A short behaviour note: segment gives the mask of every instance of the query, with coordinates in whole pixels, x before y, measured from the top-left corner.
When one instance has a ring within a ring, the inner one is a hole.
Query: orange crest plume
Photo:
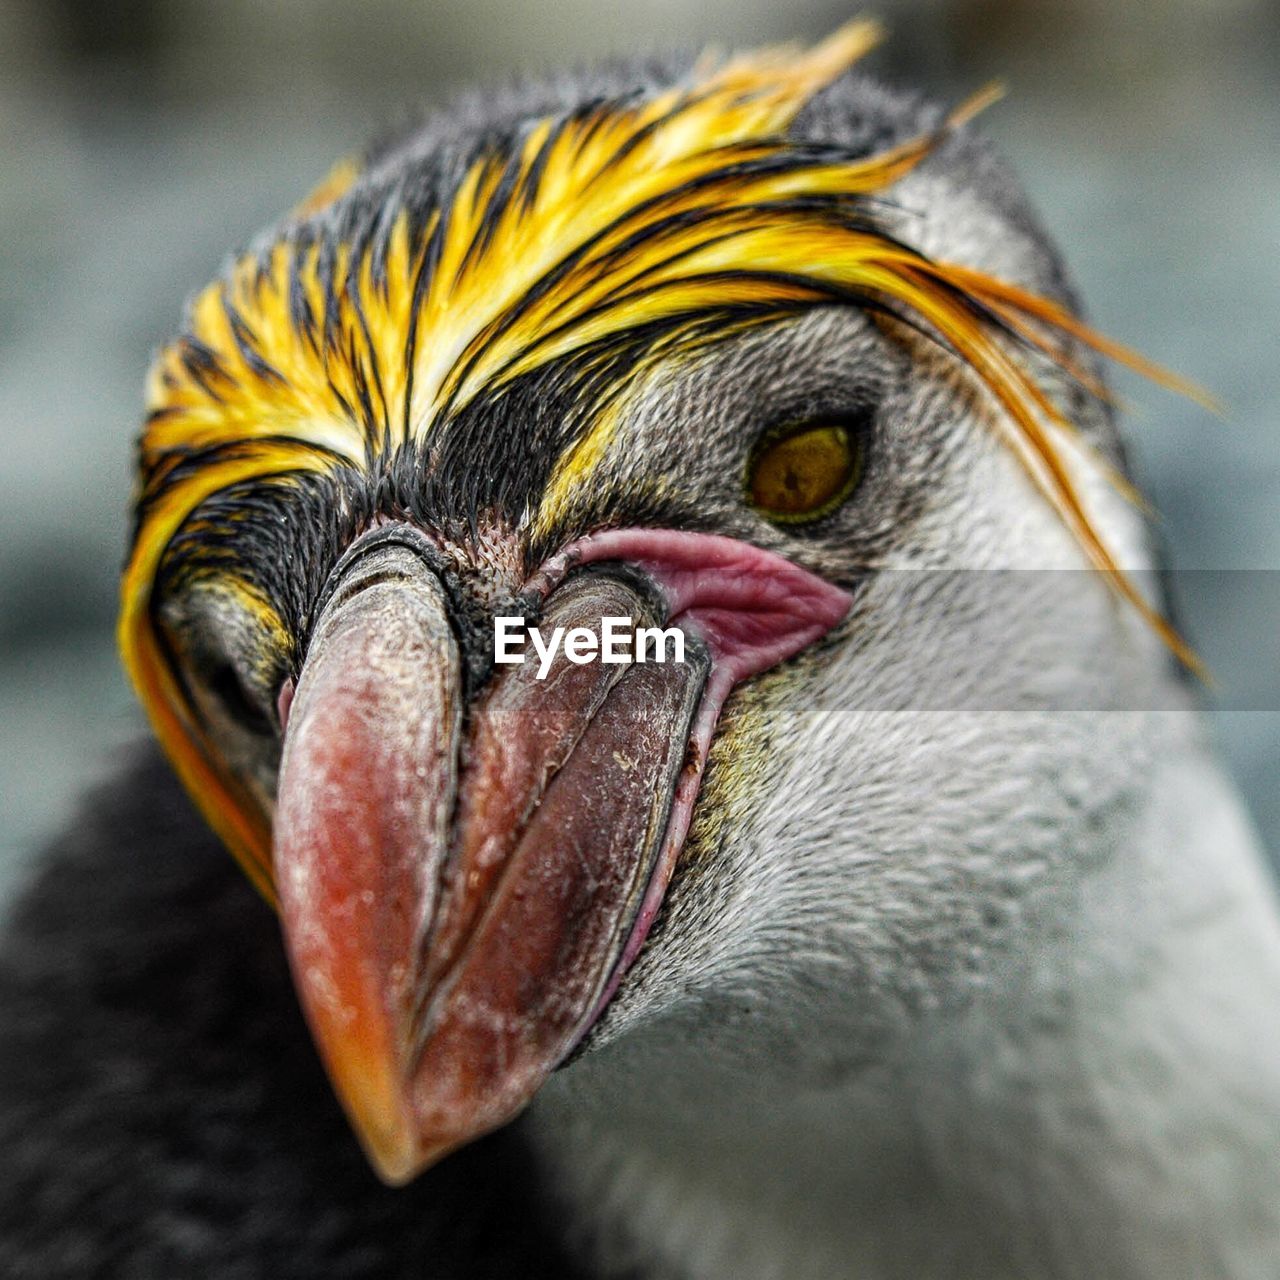
[[[1092,561],[1189,664],[1196,659],[1120,568],[1085,508],[1061,443],[1068,424],[1021,357],[1034,350],[1081,378],[1068,348],[1073,339],[1186,391],[1178,381],[1089,329],[1059,304],[964,266],[931,260],[878,229],[859,198],[885,191],[922,161],[944,135],[991,99],[980,94],[937,131],[867,157],[788,139],[788,128],[804,105],[880,39],[876,24],[856,21],[810,50],[768,49],[695,69],[688,81],[662,92],[602,102],[533,122],[471,161],[444,202],[418,220],[392,208],[379,238],[333,245],[312,225],[363,180],[357,166],[343,163],[301,207],[274,242],[239,259],[192,303],[186,334],[160,352],[148,382],[149,419],[140,444],[136,534],[123,582],[120,639],[124,660],[162,743],[210,822],[269,896],[270,822],[221,762],[184,694],[152,616],[152,589],[169,542],[204,500],[234,485],[349,467],[375,470],[396,446],[424,441],[476,398],[557,360],[609,372],[557,466],[532,520],[535,530],[551,528],[590,477],[617,419],[618,396],[642,370],[815,305],[867,305],[900,317],[948,347],[991,394],[1006,441]],[[639,332],[657,335],[634,361],[607,363],[609,352]]]

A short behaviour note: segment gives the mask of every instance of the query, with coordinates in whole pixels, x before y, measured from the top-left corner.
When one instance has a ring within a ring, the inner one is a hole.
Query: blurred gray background
[[[112,620],[142,379],[151,349],[176,325],[183,299],[215,271],[223,254],[300,197],[340,156],[411,104],[436,100],[462,84],[615,54],[821,36],[858,10],[829,0],[470,0],[449,5],[435,0],[0,0],[0,788],[0,895],[90,780],[142,725],[113,657]],[[869,64],[888,78],[954,98],[998,76],[1011,96],[986,116],[1066,251],[1098,326],[1213,388],[1230,407],[1225,421],[1126,378],[1120,387],[1137,406],[1130,427],[1140,478],[1162,515],[1187,630],[1217,673],[1215,728],[1271,850],[1280,849],[1280,608],[1280,430],[1280,3],[1254,0],[882,0],[868,7],[891,26],[891,41]]]

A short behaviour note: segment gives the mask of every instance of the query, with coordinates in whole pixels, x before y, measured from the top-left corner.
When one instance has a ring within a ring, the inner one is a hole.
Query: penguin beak
[[[351,559],[317,620],[288,714],[274,823],[273,858],[283,927],[299,996],[332,1082],[376,1170],[386,1182],[400,1185],[453,1150],[514,1117],[585,1034],[606,1003],[651,922],[684,835],[719,706],[737,675],[715,673],[718,644],[689,633],[682,662],[574,662],[562,647],[547,665],[531,660],[499,668],[468,706],[464,700],[464,659],[445,587],[425,558],[407,542],[382,542]],[[630,618],[637,627],[663,624],[669,598],[653,574],[604,564],[569,575],[591,555],[562,558],[541,580],[540,629],[584,627],[600,633],[603,618]]]

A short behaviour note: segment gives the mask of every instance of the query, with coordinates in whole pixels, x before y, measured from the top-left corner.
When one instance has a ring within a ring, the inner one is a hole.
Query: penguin
[[[1148,516],[1136,497],[1098,357],[1113,357],[1181,386],[1083,322],[1067,273],[1016,182],[970,122],[985,96],[949,111],[852,70],[878,32],[855,22],[813,48],[628,64],[464,99],[348,161],[200,293],[150,371],[119,628],[122,655],[154,730],[49,849],[0,941],[1,1272],[13,1276],[831,1278],[1268,1277],[1280,1269],[1280,920],[1255,836],[1213,753],[1197,702],[1195,653],[1165,619]]]

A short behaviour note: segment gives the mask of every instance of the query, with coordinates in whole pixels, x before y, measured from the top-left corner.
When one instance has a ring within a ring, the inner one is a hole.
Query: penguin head
[[[1181,645],[1144,595],[1145,548],[1093,352],[1130,357],[1077,320],[1061,266],[1010,178],[957,114],[890,93],[845,72],[876,35],[857,23],[810,51],[775,50],[683,67],[630,69],[463,107],[348,164],[200,294],[153,369],[120,631],[126,662],[163,745],[206,816],[280,912],[300,998],[335,1086],[378,1171],[396,1183],[521,1111],[554,1070],[663,1027],[700,1029],[699,1051],[752,1079],[818,1042],[861,1052],[902,1012],[962,999],[986,977],[1025,894],[1071,869],[1071,850],[1123,800],[1141,750],[1122,722],[1104,745],[1057,713],[1075,707],[1121,707],[1167,674],[1159,644]]]

